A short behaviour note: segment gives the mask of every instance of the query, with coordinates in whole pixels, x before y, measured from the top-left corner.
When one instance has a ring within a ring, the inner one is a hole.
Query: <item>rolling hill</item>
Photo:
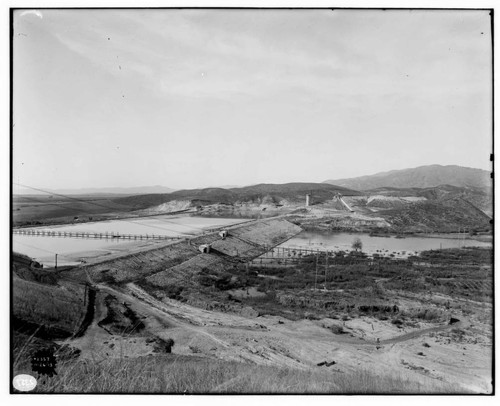
[[[330,199],[337,193],[341,193],[344,195],[359,195],[359,192],[344,187],[323,183],[288,183],[286,184],[261,184],[238,188],[227,189],[219,188],[211,188],[187,190],[181,190],[166,194],[155,194],[131,196],[114,199],[114,203],[123,204],[138,209],[145,208],[176,200],[179,201],[190,201],[194,204],[211,204],[220,203],[225,204],[246,203],[261,203],[266,202],[278,204],[284,201],[295,203],[304,202],[306,194],[312,193],[314,197],[314,202],[319,203]]]
[[[444,166],[440,165],[428,165],[414,168],[377,173],[377,174],[346,179],[326,180],[324,183],[332,184],[356,190],[366,190],[384,187],[403,188],[428,188],[443,185],[449,185],[459,187],[473,187],[487,189],[491,188],[490,172],[484,170],[453,165]]]

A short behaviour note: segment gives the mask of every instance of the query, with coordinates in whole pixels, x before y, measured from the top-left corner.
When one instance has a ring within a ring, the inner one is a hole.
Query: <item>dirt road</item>
[[[468,328],[468,322],[430,327],[401,334],[397,328],[389,323],[367,319],[364,323],[354,320],[344,328],[347,334],[335,334],[321,321],[304,320],[292,321],[275,316],[247,318],[233,314],[204,310],[173,300],[158,301],[132,282],[119,289],[102,284],[97,285],[101,296],[110,294],[134,310],[144,323],[148,334],[164,339],[171,338],[176,342],[172,352],[183,355],[193,355],[228,360],[301,369],[315,369],[319,363],[336,361],[328,370],[335,373],[369,369],[379,374],[402,373],[413,376],[424,384],[429,379],[462,384],[464,388],[486,391],[489,384],[484,379],[491,374],[487,364],[480,364],[489,358],[479,347],[452,344],[444,345],[431,335],[446,334],[448,330],[456,328]],[[105,315],[101,300],[96,302],[96,318],[83,337],[73,340],[72,344],[88,354],[83,357],[135,357],[154,353],[146,337],[135,336],[125,337],[113,336],[98,326],[98,320]],[[375,335],[385,330],[385,338],[377,342],[370,326],[376,323]],[[424,341],[431,343],[431,348],[421,347]]]

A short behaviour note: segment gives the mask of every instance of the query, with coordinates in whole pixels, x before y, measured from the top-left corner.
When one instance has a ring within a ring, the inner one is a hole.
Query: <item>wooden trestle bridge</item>
[[[123,234],[112,232],[97,233],[95,232],[73,232],[49,230],[18,229],[13,229],[13,234],[21,235],[50,237],[69,238],[98,239],[116,239],[139,240],[179,240],[187,237],[184,236],[171,236],[152,234]]]
[[[318,257],[325,256],[327,257],[333,255],[334,251],[320,249],[313,249],[305,247],[278,247],[270,248],[262,255],[250,262],[253,266],[257,265],[261,266],[270,265],[288,265],[295,264],[303,258],[312,255]]]

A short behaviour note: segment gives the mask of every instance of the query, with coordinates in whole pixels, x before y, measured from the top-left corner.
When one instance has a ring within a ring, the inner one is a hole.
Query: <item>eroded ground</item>
[[[132,283],[119,290],[99,285],[100,292],[95,320],[83,338],[71,340],[71,345],[82,350],[82,357],[98,359],[109,357],[132,357],[152,355],[162,350],[157,338],[174,340],[173,353],[183,355],[190,355],[304,369],[329,367],[317,365],[326,362],[331,370],[338,373],[351,372],[362,367],[383,375],[389,371],[409,374],[425,383],[429,379],[458,384],[466,390],[483,393],[491,392],[491,326],[478,318],[455,313],[461,320],[455,323],[420,323],[414,327],[399,328],[393,323],[366,316],[345,321],[328,318],[317,320],[305,320],[293,321],[277,316],[243,317],[232,314],[204,310],[169,299],[158,301]],[[117,298],[120,303],[124,303],[144,325],[143,329],[123,334],[110,332],[99,326],[98,320],[105,318],[107,309],[103,299],[110,294]],[[490,313],[491,307],[467,302],[479,313]],[[418,298],[406,298],[403,306],[420,305]]]
[[[78,306],[86,306],[86,312],[58,327],[67,330],[67,338],[57,338],[58,345],[65,344],[80,351],[79,357],[96,362],[111,358],[153,357],[171,350],[173,354],[309,370],[321,369],[336,374],[345,374],[364,369],[379,375],[400,373],[425,385],[437,382],[457,385],[462,392],[489,393],[492,389],[492,250],[475,248],[423,252],[419,256],[401,260],[367,257],[361,253],[331,253],[320,258],[313,255],[305,256],[291,266],[258,268],[247,265],[246,256],[250,258],[296,233],[298,227],[282,219],[257,221],[257,226],[237,226],[223,241],[216,232],[176,244],[164,245],[95,262],[57,274],[60,280],[52,281],[54,295],[67,284],[74,283],[80,285]],[[199,244],[214,244],[214,251],[201,254]],[[28,292],[18,300],[26,304],[24,314],[30,313]]]

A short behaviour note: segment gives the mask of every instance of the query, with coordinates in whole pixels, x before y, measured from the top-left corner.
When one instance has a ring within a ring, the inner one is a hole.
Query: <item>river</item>
[[[250,220],[229,218],[212,218],[164,215],[152,217],[80,223],[42,227],[32,227],[28,230],[80,233],[114,234],[157,235],[172,237],[188,237],[215,228],[236,224]],[[158,244],[160,242],[151,240],[133,241],[116,238],[99,239],[89,238],[70,238],[13,234],[13,251],[27,255],[48,267],[54,266],[56,252],[58,256],[58,265],[70,265],[79,263],[87,258],[103,255],[118,251],[126,251],[128,247],[136,247],[142,245]]]
[[[362,251],[368,254],[391,255],[402,258],[425,250],[438,249],[467,247],[469,246],[492,247],[492,243],[473,239],[463,238],[456,238],[459,236],[442,234],[434,238],[413,235],[402,238],[397,238],[393,236],[384,237],[380,236],[371,236],[368,234],[358,233],[311,231],[304,231],[281,245],[282,247],[295,248],[303,248],[324,250],[343,251],[352,250],[352,244],[355,238],[360,238],[363,247]]]
[[[410,236],[403,238],[372,236],[360,233],[304,231],[281,245],[285,247],[296,248],[301,247],[310,249],[329,250],[351,250],[352,243],[355,238],[360,238],[363,246],[362,251],[368,254],[392,255],[396,257],[406,257],[424,250],[470,246],[492,247],[492,243],[470,239],[458,239],[454,236],[441,235],[437,238],[428,238],[420,236]],[[171,237],[188,237],[215,228],[227,226],[247,221],[249,219],[233,218],[164,215],[163,216],[58,225],[47,227],[34,227],[30,230],[82,233],[93,233],[159,235]],[[128,248],[161,243],[158,241],[147,240],[139,241],[124,240],[117,238],[100,239],[88,238],[70,238],[24,235],[14,234],[13,239],[13,250],[31,257],[49,267],[54,265],[56,252],[58,256],[58,265],[77,264],[86,259],[118,251],[126,251]]]

